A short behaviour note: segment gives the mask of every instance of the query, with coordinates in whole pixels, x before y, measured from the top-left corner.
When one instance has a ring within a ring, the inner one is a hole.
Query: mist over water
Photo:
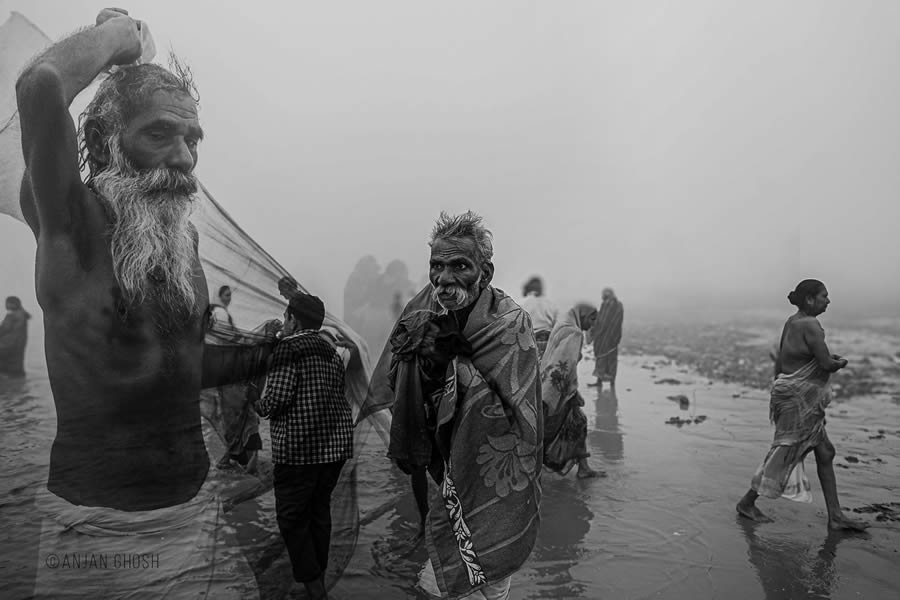
[[[790,310],[784,296],[803,277],[823,279],[834,299],[832,316],[897,315],[900,280],[889,276],[900,258],[898,190],[900,186],[900,83],[889,75],[900,68],[899,6],[891,3],[850,4],[834,1],[740,3],[699,0],[678,5],[575,2],[563,6],[506,2],[435,7],[410,2],[354,3],[340,7],[260,2],[250,11],[164,1],[131,5],[132,14],[149,22],[160,49],[172,47],[191,64],[201,93],[201,120],[207,135],[199,151],[198,177],[253,237],[340,315],[345,283],[358,258],[370,253],[382,264],[403,259],[416,283],[427,270],[427,236],[440,210],[480,212],[495,235],[496,285],[517,297],[523,280],[535,273],[545,277],[548,293],[563,305],[598,297],[603,287],[612,286],[629,308],[657,312],[751,309]],[[21,224],[0,219],[0,293],[18,294],[33,308],[33,237]],[[54,39],[92,21],[97,8],[93,3],[6,0],[0,11],[20,10]]]

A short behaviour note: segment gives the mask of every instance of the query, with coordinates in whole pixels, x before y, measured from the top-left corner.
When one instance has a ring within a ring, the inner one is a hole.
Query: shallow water
[[[735,516],[734,506],[771,441],[767,399],[763,393],[717,384],[649,357],[625,357],[621,363],[618,397],[583,386],[590,431],[591,463],[609,473],[605,479],[585,480],[545,473],[541,534],[527,565],[514,577],[512,599],[565,598],[718,598],[737,599],[846,598],[896,598],[900,589],[900,523],[861,515],[873,524],[868,536],[830,536],[826,533],[824,504],[815,476],[814,460],[806,462],[815,498],[812,505],[762,500],[759,506],[777,521],[754,527]],[[387,464],[378,437],[372,435],[363,451],[365,468],[360,469],[359,500],[363,525],[351,563],[333,591],[332,598],[420,598],[413,584],[425,558],[423,546],[408,542],[415,532],[416,511],[406,478]],[[25,380],[0,380],[0,454],[3,466],[0,482],[0,520],[7,535],[0,536],[0,580],[9,585],[11,569],[22,569],[21,541],[35,535],[31,501],[35,488],[46,480],[49,450],[55,430],[55,417],[46,376],[33,375]],[[838,452],[836,460],[839,491],[845,509],[895,501],[900,464],[900,406],[882,398],[861,398],[829,407],[828,430]],[[279,549],[271,492],[234,510],[228,517],[249,553],[269,567],[263,593],[264,598],[303,597],[302,591],[290,585],[286,556]],[[704,416],[705,422],[678,427],[664,423],[669,417]],[[667,398],[671,394],[686,394],[691,401],[686,411]],[[583,361],[579,372],[582,383],[589,381],[590,365]],[[1,597],[22,597],[21,588],[0,592]],[[680,380],[681,385],[653,383],[670,376]]]

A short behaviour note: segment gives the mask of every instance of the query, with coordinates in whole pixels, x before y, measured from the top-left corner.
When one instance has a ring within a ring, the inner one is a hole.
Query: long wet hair
[[[170,71],[156,64],[129,65],[116,68],[100,85],[94,97],[79,117],[79,142],[80,164],[82,171],[87,170],[86,182],[89,186],[97,174],[107,167],[91,154],[88,143],[88,130],[97,129],[107,145],[113,137],[120,136],[129,120],[139,112],[147,98],[157,91],[167,91],[185,94],[199,104],[199,95],[190,68],[173,53],[169,54]]]

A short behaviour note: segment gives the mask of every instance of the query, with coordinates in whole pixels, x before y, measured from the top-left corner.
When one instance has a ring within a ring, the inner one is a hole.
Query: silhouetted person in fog
[[[13,295],[5,299],[7,313],[0,325],[0,374],[15,376],[21,376],[25,374],[24,367],[24,356],[27,343],[27,325],[32,316],[22,307],[21,300]]]
[[[608,381],[614,390],[617,375],[618,353],[618,347],[621,341],[624,313],[623,305],[611,288],[605,288],[602,293],[602,303],[596,320],[588,335],[588,343],[592,343],[594,348],[595,362],[594,375],[597,381],[587,385],[601,389],[604,381]]]

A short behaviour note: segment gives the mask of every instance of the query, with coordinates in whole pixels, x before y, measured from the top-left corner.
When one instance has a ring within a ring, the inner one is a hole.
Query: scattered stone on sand
[[[739,393],[734,393],[733,395],[732,393],[732,398],[740,398],[741,396],[741,394]]]
[[[652,362],[657,366],[667,364],[680,369],[688,367],[690,372],[697,372],[706,379],[739,384],[759,390],[768,390],[772,384],[773,364],[769,354],[772,341],[769,337],[760,338],[758,326],[724,325],[720,323],[699,324],[685,321],[681,323],[633,325],[629,327],[629,339],[627,347],[630,353],[640,353],[646,356],[662,354],[668,360]],[[866,349],[866,336],[848,343],[846,351],[850,353],[851,367],[833,375],[832,388],[836,399],[847,399],[857,396],[885,395],[895,403],[900,404],[900,397],[897,393],[897,383],[900,378],[900,354],[892,350],[889,354]],[[776,337],[780,324],[772,323],[771,337]],[[678,346],[670,343],[673,339],[679,340]],[[656,369],[648,364],[644,369]]]
[[[700,415],[693,418],[683,418],[675,416],[668,419],[665,423],[666,424],[674,425],[680,428],[685,425],[698,424],[702,423],[707,419],[707,415]]]
[[[628,392],[630,392],[633,390],[630,388],[626,388],[627,393]]]
[[[663,378],[658,380],[654,383],[658,384],[679,385],[682,383],[680,380],[672,378]]]
[[[844,457],[845,461],[849,463],[859,463],[860,461],[858,457],[852,456],[848,456]]]
[[[857,508],[849,509],[853,512],[861,514],[876,514],[875,520],[883,522],[887,521],[896,522],[900,522],[900,502],[891,502],[889,503],[875,503]]]
[[[869,439],[872,440],[876,440],[885,439],[885,435],[879,433],[879,434],[871,436],[869,436]]]

